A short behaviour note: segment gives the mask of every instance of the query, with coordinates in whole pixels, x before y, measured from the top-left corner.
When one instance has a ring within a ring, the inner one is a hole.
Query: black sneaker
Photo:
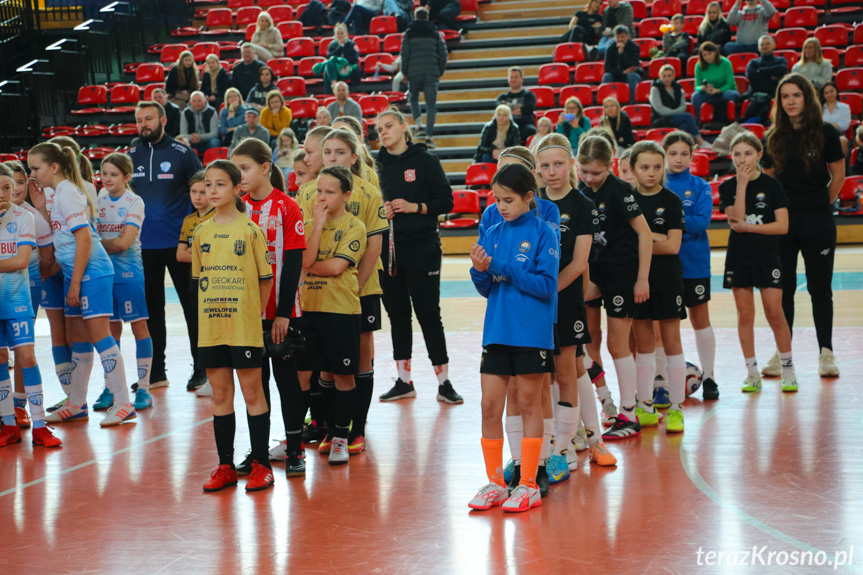
[[[236,466],[236,471],[238,476],[247,476],[251,474],[252,468],[253,459],[252,458],[251,449],[246,455],[244,459],[240,464]]]
[[[619,440],[637,436],[641,434],[641,427],[639,423],[630,421],[617,416],[611,428],[602,435],[603,439],[608,440]]]
[[[549,492],[549,480],[545,465],[540,465],[537,470],[536,481],[538,487],[540,491],[541,498],[545,498]]]
[[[703,400],[719,400],[719,393],[718,386],[715,381],[711,378],[705,378],[702,384],[703,392]]]
[[[320,442],[327,434],[328,430],[325,426],[319,426],[313,419],[309,424],[305,424],[302,433],[302,444],[308,444]]]
[[[437,397],[438,401],[450,404],[462,404],[464,400],[454,389],[449,380],[446,380],[443,385],[439,385]]]
[[[301,477],[305,476],[305,457],[303,449],[298,451],[294,451],[287,453],[286,460],[286,477]]]
[[[520,479],[520,463],[514,466],[513,474],[507,486],[508,490],[510,493],[519,485]]]
[[[594,383],[598,380],[604,375],[604,371],[602,367],[598,362],[594,361],[593,365],[587,369],[587,371],[591,379],[591,382]]]
[[[380,396],[380,401],[394,401],[409,398],[416,397],[416,393],[413,383],[406,383],[400,379],[397,379],[393,387],[384,394]]]
[[[207,377],[206,370],[201,369],[195,370],[189,379],[186,386],[187,391],[193,392],[202,387],[208,382]]]

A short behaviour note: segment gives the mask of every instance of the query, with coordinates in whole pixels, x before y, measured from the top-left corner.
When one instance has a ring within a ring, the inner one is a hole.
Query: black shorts
[[[711,295],[710,278],[683,279],[684,287],[684,303],[687,308],[692,308],[710,301]]]
[[[222,346],[204,347],[198,347],[198,362],[200,366],[205,369],[227,368],[236,369],[243,369],[260,368],[262,364],[263,352],[263,347],[244,347],[221,345]]]
[[[381,329],[381,295],[368,295],[360,297],[361,309],[361,333],[370,333]]]
[[[562,355],[561,348],[559,338],[558,327],[555,323],[553,332],[554,336],[554,346],[553,355],[556,357]],[[576,344],[576,358],[584,356],[584,346],[580,344]],[[556,373],[556,366],[552,364],[552,373]]]
[[[590,343],[590,337],[587,327],[587,322],[585,306],[583,302],[579,301],[574,303],[565,302],[559,298],[558,307],[558,320],[556,324],[559,345],[565,347]]]
[[[638,267],[624,264],[594,264],[591,269],[591,279],[598,287],[602,296],[602,300],[608,317],[619,318],[633,317],[634,310],[636,305],[634,301],[634,288],[638,275]]]
[[[723,282],[723,287],[727,289],[740,288],[782,288],[782,273],[781,266],[777,265],[776,267],[768,268],[747,266],[731,267],[726,267]]]
[[[601,308],[603,305],[603,299],[600,295],[600,297],[595,298],[585,302],[585,306],[587,307],[594,308]]]
[[[360,352],[361,316],[320,312],[306,312],[302,317],[294,320],[301,328],[306,339],[306,350],[296,354],[297,371],[322,371],[340,375],[355,375],[359,374]]]
[[[650,320],[685,319],[687,316],[686,308],[684,304],[682,289],[680,290],[668,291],[655,293],[651,292],[650,297],[647,301],[637,305],[634,313],[632,317],[636,320]]]
[[[553,360],[551,351],[537,348],[509,346],[505,345],[494,344],[483,347],[481,360],[480,373],[504,376],[512,376],[545,373],[553,373]]]

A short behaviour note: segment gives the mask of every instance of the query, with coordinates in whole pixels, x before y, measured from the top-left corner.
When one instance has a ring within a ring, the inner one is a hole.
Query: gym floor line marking
[[[0,492],[0,498],[22,491],[27,488],[46,482],[49,479],[62,477],[67,474],[90,466],[105,460],[109,460],[116,456],[130,451],[135,448],[142,447],[174,435],[179,432],[190,430],[212,421],[212,417],[208,418],[186,426],[178,428],[160,435],[141,442],[133,443],[126,447],[90,460],[42,477]]]
[[[707,483],[697,470],[697,466],[689,455],[685,438],[680,447],[680,458],[682,467],[693,484],[705,495],[724,510],[732,513],[740,518],[744,522],[766,534],[782,541],[805,552],[823,553],[835,561],[835,555],[814,547],[770,526],[750,515],[735,505],[728,502]],[[719,412],[728,406],[741,402],[744,396],[741,395],[729,402],[725,402],[707,412],[696,427],[699,429]],[[852,565],[843,565],[843,567],[859,573],[863,572],[860,567]],[[859,363],[863,360],[856,360],[845,364],[850,365]],[[815,375],[815,371],[808,372],[803,376]],[[696,437],[692,435],[688,437]]]

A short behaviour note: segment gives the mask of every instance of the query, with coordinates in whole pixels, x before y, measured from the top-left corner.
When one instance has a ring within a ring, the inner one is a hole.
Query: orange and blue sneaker
[[[204,484],[203,489],[206,492],[214,492],[219,491],[227,487],[237,485],[238,481],[236,471],[231,464],[218,465],[216,470],[211,474],[211,478]]]
[[[502,505],[508,499],[509,495],[508,489],[493,482],[491,482],[480,489],[474,497],[468,504],[471,509],[478,510],[487,510],[493,507]]]
[[[271,468],[260,464],[256,460],[252,462],[252,470],[248,478],[245,489],[248,492],[262,491],[274,485],[274,476]]]
[[[524,512],[542,505],[540,490],[536,487],[531,487],[520,483],[512,492],[509,498],[501,505],[503,512]]]
[[[34,428],[32,432],[32,444],[35,446],[42,446],[50,448],[54,448],[62,446],[62,441],[53,434],[49,426],[46,426],[38,428]]]
[[[116,405],[116,404],[108,408],[106,417],[100,422],[100,427],[107,427],[120,425],[121,423],[135,419],[137,417],[135,409],[132,405]]]
[[[356,455],[363,452],[365,449],[365,445],[364,438],[362,435],[358,435],[348,440],[348,451],[349,455]]]
[[[64,406],[47,415],[44,420],[49,423],[61,423],[68,422],[89,421],[88,408],[86,402],[83,406],[77,407],[72,406],[67,402]]]

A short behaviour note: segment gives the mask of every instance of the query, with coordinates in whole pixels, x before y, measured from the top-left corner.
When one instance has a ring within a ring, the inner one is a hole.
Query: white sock
[[[635,361],[637,381],[638,399],[642,407],[652,412],[652,404],[654,384],[654,380],[657,368],[655,353],[639,353]]]
[[[552,381],[550,387],[550,396],[553,408],[554,414],[553,416],[556,420],[556,410],[558,406],[560,399],[560,392],[559,385],[556,381]]]
[[[758,377],[759,373],[758,366],[756,358],[745,358],[745,362],[747,370],[748,376],[753,376]]]
[[[7,417],[12,416],[14,419],[14,411],[13,392],[12,381],[9,372],[8,363],[1,364],[5,369],[3,374],[4,378],[0,382],[0,417]]]
[[[543,419],[543,438],[541,455],[539,465],[545,465],[545,461],[549,457],[551,450],[551,441],[554,431],[554,419]]]
[[[602,403],[606,400],[612,398],[611,393],[607,385],[603,386],[597,387],[595,389],[596,396],[598,400]]]
[[[149,390],[151,369],[153,357],[152,339],[148,337],[140,340],[136,340],[136,359],[137,365],[138,385],[140,389]]]
[[[634,416],[633,410],[636,402],[636,383],[637,377],[635,360],[631,354],[622,358],[613,360],[620,390],[621,400],[621,407]]]
[[[715,359],[716,351],[716,343],[715,334],[712,326],[700,330],[695,330],[695,338],[697,350],[703,373],[703,378],[714,378]]]
[[[665,383],[668,381],[667,366],[667,361],[664,349],[664,347],[656,347],[655,350],[656,371],[655,374],[658,377],[662,377]]]
[[[782,369],[781,374],[783,378],[787,377],[791,377],[795,376],[795,372],[792,359],[792,351],[782,352],[779,353]]]
[[[92,345],[86,343],[87,351],[79,344],[73,344],[72,361],[72,369],[70,375],[71,384],[70,382],[69,405],[73,407],[79,407],[87,403],[87,396],[89,381],[93,366],[94,356]]]
[[[578,405],[573,407],[559,403],[557,405],[557,415],[554,421],[554,429],[555,443],[553,455],[561,455],[562,450],[571,448],[571,442],[580,418],[579,409]]]
[[[129,395],[129,391],[126,384],[125,369],[123,358],[119,348],[113,338],[109,336],[95,344],[99,353],[101,362],[105,375],[106,385],[113,395],[115,405],[125,406],[130,404]]]
[[[683,354],[667,356],[669,380],[669,395],[672,408],[679,409],[679,405],[685,401],[685,396],[686,362]],[[678,405],[678,407],[673,406]]]
[[[403,382],[408,383],[412,383],[411,376],[411,359],[405,360],[396,360],[397,366],[398,376]]]
[[[595,400],[593,396],[593,385],[590,380],[590,376],[586,373],[578,378],[577,382],[579,398],[579,408],[581,419],[590,439],[596,438],[594,442],[600,439],[599,428],[600,428],[597,409]]]
[[[523,421],[521,415],[506,416],[505,421],[505,429],[508,443],[510,448],[511,456],[515,464],[519,465],[521,461],[521,442],[523,438]]]
[[[592,367],[594,362],[594,361],[591,357],[587,351],[586,346],[584,350],[584,354],[583,361],[586,369]]]
[[[439,385],[443,385],[449,379],[448,374],[448,364],[442,364],[444,365],[434,366],[433,367],[439,383]]]

